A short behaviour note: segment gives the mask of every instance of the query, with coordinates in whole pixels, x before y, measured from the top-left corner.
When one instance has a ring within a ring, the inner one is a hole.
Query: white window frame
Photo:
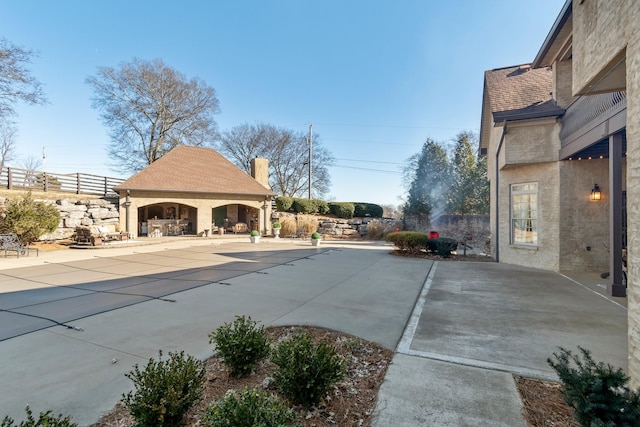
[[[539,244],[540,226],[538,213],[539,209],[538,182],[527,182],[529,183],[510,184],[510,243],[513,245],[529,247],[537,247]],[[517,227],[516,224],[526,224],[526,226]]]

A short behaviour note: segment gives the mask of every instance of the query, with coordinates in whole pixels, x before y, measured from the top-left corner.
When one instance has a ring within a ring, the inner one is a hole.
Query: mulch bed
[[[344,378],[324,400],[315,408],[308,410],[301,407],[294,407],[305,427],[332,426],[370,426],[376,405],[378,391],[393,356],[393,351],[368,341],[342,333],[315,327],[270,327],[266,329],[270,337],[275,341],[283,339],[301,328],[311,333],[317,341],[322,340],[331,344],[345,359],[347,368]],[[203,400],[186,415],[183,426],[201,426],[200,420],[207,406],[225,395],[228,390],[241,390],[247,387],[267,388],[265,379],[271,376],[276,366],[267,361],[260,364],[254,373],[244,378],[239,379],[230,376],[227,368],[221,364],[218,358],[213,357],[206,361],[206,387]],[[122,404],[118,403],[115,408],[90,427],[131,427],[136,423]]]

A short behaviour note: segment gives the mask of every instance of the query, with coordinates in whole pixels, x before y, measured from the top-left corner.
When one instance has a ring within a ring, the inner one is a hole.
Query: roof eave
[[[117,192],[124,191],[143,191],[163,193],[184,193],[195,194],[199,193],[212,194],[238,195],[249,196],[276,196],[276,193],[269,191],[265,191],[264,193],[246,192],[230,192],[220,191],[200,190],[196,189],[192,190],[164,189],[151,188],[137,187],[131,187],[117,186],[112,189]]]
[[[564,109],[557,109],[557,110],[541,112],[512,113],[508,112],[497,112],[493,113],[494,123],[502,123],[506,120],[507,122],[511,121],[526,120],[548,118],[555,118],[563,116],[565,111]]]
[[[538,68],[550,65],[545,62],[546,57],[564,26],[572,13],[572,0],[566,0],[557,18],[542,45],[532,64],[532,68]]]

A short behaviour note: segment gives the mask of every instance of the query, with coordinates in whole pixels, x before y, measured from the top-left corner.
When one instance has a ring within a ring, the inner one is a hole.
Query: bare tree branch
[[[258,123],[254,125],[243,124],[223,133],[218,148],[220,152],[245,171],[250,174],[250,161],[257,156],[269,159],[270,185],[274,192],[284,196],[303,197],[308,193],[309,184],[308,173],[308,160],[309,154],[306,134],[277,127],[269,124]],[[334,161],[332,154],[322,146],[320,137],[316,134],[314,138],[312,180],[312,193],[314,197],[321,198],[328,193],[331,183],[328,168]]]
[[[17,130],[14,123],[0,119],[0,172],[2,171],[7,163],[15,159],[15,154]]]
[[[213,143],[217,137],[217,125],[213,117],[219,110],[219,103],[214,89],[201,80],[196,78],[189,80],[183,75],[165,64],[159,59],[148,61],[135,59],[129,63],[122,63],[118,69],[107,67],[100,67],[96,76],[89,77],[86,82],[94,88],[93,107],[100,111],[103,122],[108,129],[112,143],[107,150],[111,158],[114,169],[124,172],[137,172],[157,160],[176,146],[181,145],[201,146]]]
[[[5,119],[16,114],[14,107],[19,101],[24,102],[30,105],[43,104],[47,103],[41,83],[33,77],[27,67],[35,53],[18,46],[14,45],[3,37],[0,41],[0,119]]]

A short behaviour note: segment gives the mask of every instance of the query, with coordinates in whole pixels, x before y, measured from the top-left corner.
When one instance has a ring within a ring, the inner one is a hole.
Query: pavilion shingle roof
[[[552,89],[552,68],[533,69],[527,64],[516,66],[485,71],[485,80],[491,111],[495,121],[520,119],[562,115],[564,110],[557,106],[551,95]]]
[[[147,167],[115,188],[116,191],[123,190],[142,190],[176,192],[194,192],[269,196],[275,195],[272,191],[261,184],[248,174],[243,171],[216,151],[210,148],[187,146],[182,145],[175,148]]]

